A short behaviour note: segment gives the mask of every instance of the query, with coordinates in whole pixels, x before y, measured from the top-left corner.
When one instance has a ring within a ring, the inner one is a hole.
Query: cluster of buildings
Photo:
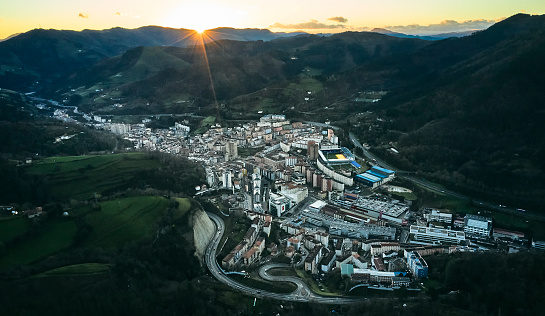
[[[271,227],[272,217],[269,215],[260,214],[251,212],[248,212],[247,215],[253,222],[241,241],[232,249],[230,253],[223,258],[222,263],[222,267],[227,270],[231,270],[236,266],[248,266],[256,262],[261,257],[261,253],[264,251],[266,239],[263,235],[269,236]]]
[[[413,281],[426,278],[428,274],[428,266],[423,256],[439,253],[449,253],[457,250],[454,246],[417,245],[382,239],[368,239],[343,237],[331,231],[326,232],[319,227],[312,225],[295,225],[291,223],[283,223],[280,227],[290,235],[285,240],[286,247],[284,253],[287,257],[291,257],[297,252],[304,254],[301,262],[303,269],[314,275],[325,275],[336,269],[351,279],[354,286],[371,286],[375,284],[392,289],[398,288],[402,286],[409,287]],[[317,206],[319,201],[311,204],[313,209]]]

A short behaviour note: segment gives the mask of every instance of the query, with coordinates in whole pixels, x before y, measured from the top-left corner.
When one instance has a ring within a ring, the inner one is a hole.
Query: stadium
[[[355,157],[350,151],[350,150],[344,147],[333,149],[323,149],[319,150],[319,157],[324,164],[328,166],[342,165],[347,164],[351,164],[355,167],[358,168],[362,167],[355,161]]]

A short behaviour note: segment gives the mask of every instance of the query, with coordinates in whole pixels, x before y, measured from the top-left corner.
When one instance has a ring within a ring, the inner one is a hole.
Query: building
[[[270,192],[269,205],[269,212],[279,217],[287,211],[292,208],[292,203],[291,199],[280,194],[277,194]]]
[[[233,160],[238,157],[238,149],[237,142],[231,141],[230,141],[226,143],[226,151],[227,159],[225,160],[229,161]]]
[[[434,209],[432,209],[430,213],[425,215],[425,219],[426,218],[428,222],[433,222],[431,221],[452,224],[452,214],[448,213],[444,213]]]
[[[405,254],[405,259],[406,257],[408,267],[410,268],[412,272],[414,277],[417,279],[427,278],[428,276],[428,266],[425,260],[421,257],[419,253],[415,251],[411,252],[406,251]]]
[[[493,231],[493,235],[494,239],[509,239],[514,241],[518,241],[523,240],[525,236],[524,233],[520,232],[507,230],[498,228],[494,228]]]
[[[543,250],[545,250],[545,241],[533,241],[532,243],[532,247],[536,249]]]
[[[366,171],[365,173],[359,174],[354,178],[356,182],[362,183],[362,184],[370,187],[375,188],[385,183],[394,179],[395,175],[394,171],[383,168],[374,165],[371,169]]]
[[[465,241],[465,233],[460,231],[456,231],[444,229],[426,227],[422,226],[411,225],[410,230],[410,234],[414,235],[414,241],[419,242],[433,244],[439,244],[446,243],[459,244]]]
[[[308,141],[307,146],[307,154],[310,160],[316,160],[318,157],[319,146],[315,141],[311,140],[312,141]]]
[[[336,255],[335,251],[329,251],[329,252],[326,256],[325,255],[321,261],[321,270],[322,272],[327,273],[331,271],[335,266],[336,259]]]
[[[312,249],[307,257],[304,262],[304,265],[305,271],[309,271],[313,274],[317,274],[319,272],[318,270],[320,266],[319,263],[322,260],[324,247],[322,245],[318,245]]]
[[[464,232],[471,236],[486,237],[490,237],[492,229],[492,218],[475,215],[467,214],[464,219]]]
[[[228,188],[232,188],[232,175],[231,170],[225,170],[223,173],[222,179],[223,183],[223,187]]]

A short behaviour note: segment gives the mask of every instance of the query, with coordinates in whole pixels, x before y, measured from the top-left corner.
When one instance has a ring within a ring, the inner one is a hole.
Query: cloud
[[[312,21],[293,24],[287,24],[275,23],[271,25],[270,24],[270,28],[291,29],[332,29],[345,28],[345,26],[343,25],[333,25],[322,23],[317,20],[310,20]]]
[[[124,17],[129,16],[133,18],[139,19],[141,17],[138,15],[133,15],[133,13],[132,12],[128,13],[126,13],[117,11],[112,15]]]
[[[78,17],[83,18],[89,18],[89,15],[85,13],[81,13],[81,11],[78,15]]]
[[[417,24],[402,26],[387,26],[381,27],[391,31],[414,35],[428,35],[453,32],[459,32],[473,30],[484,30],[502,19],[492,20],[479,19],[477,20],[469,20],[460,22],[453,20],[445,20],[437,24],[432,24],[425,26]]]
[[[326,19],[328,20],[335,21],[341,23],[345,23],[349,21],[345,18],[340,16],[335,16],[337,17],[333,17]]]

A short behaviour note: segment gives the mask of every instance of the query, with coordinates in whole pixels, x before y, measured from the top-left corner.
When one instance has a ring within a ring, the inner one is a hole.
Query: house
[[[42,207],[37,207],[33,210],[28,210],[26,213],[29,219],[30,219],[41,216],[43,213]]]

